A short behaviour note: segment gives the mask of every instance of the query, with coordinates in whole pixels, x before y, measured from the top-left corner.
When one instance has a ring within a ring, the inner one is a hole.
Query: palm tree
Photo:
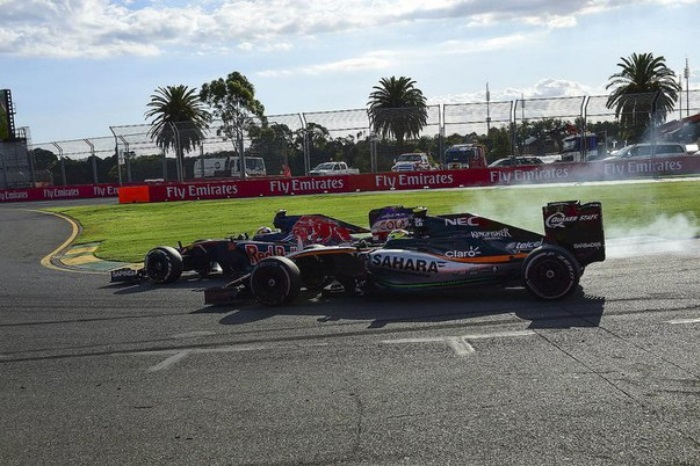
[[[651,53],[638,54],[634,53],[628,58],[622,57],[617,66],[621,68],[619,72],[610,76],[606,89],[613,89],[605,105],[609,108],[615,107],[616,116],[632,141],[642,137],[649,123],[656,124],[663,122],[667,114],[672,112],[680,90],[675,73],[667,67],[663,56],[656,57]]]
[[[378,86],[374,86],[368,102],[371,126],[375,132],[381,134],[383,138],[393,135],[400,146],[407,137],[417,137],[427,122],[426,100],[421,90],[415,87],[416,82],[410,78],[404,76],[397,78],[393,76],[389,78],[382,78]]]
[[[149,109],[145,114],[146,118],[153,118],[150,129],[148,134],[162,150],[173,148],[176,153],[180,182],[184,177],[182,166],[183,153],[193,150],[204,138],[204,131],[208,126],[210,115],[205,109],[195,89],[191,89],[183,85],[156,88],[148,105]]]

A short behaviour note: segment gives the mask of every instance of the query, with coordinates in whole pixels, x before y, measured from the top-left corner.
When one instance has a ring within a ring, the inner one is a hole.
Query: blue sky
[[[697,44],[700,16],[700,0],[502,0],[498,2],[476,0],[85,0],[0,0],[0,88],[11,89],[16,109],[15,125],[29,127],[33,143],[110,136],[109,126],[145,123],[146,104],[157,87],[183,84],[193,88],[237,70],[249,78],[268,115],[364,108],[373,86],[383,77],[409,76],[431,103],[484,101],[487,81],[494,101],[525,97],[606,94],[604,87],[622,57],[649,52],[666,58],[667,65],[681,75],[687,59],[690,65],[690,89],[700,89],[700,48]]]

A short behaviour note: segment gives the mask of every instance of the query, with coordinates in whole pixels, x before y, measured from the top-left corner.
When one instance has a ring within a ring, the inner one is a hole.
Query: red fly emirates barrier
[[[700,174],[700,155],[686,157],[580,163],[556,163],[514,168],[485,168],[481,169],[369,174],[330,176],[325,177],[259,178],[244,180],[214,180],[206,182],[188,182],[184,183],[166,182],[120,187],[112,184],[0,190],[0,202],[37,201],[108,197],[119,197],[119,203],[156,202],[317,194],[471,187],[488,186],[514,186],[518,185],[620,180]]]
[[[277,178],[266,178],[241,181],[219,181],[188,183],[165,183],[150,185],[143,200],[127,199],[127,190],[136,188],[121,188],[120,193],[120,202],[153,202],[294,195],[428,189],[492,186],[514,186],[518,185],[637,179],[652,177],[700,174],[700,156],[689,156],[651,160],[577,163],[554,163],[528,167],[392,173],[384,173],[319,177]]]
[[[0,190],[0,203],[35,201],[48,201],[78,199],[101,198],[112,198],[117,197],[120,188],[118,184],[97,184],[93,185],[54,186],[35,188],[27,188]]]

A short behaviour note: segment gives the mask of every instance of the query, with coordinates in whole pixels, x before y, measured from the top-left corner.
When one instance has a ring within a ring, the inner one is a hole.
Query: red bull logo
[[[280,245],[268,245],[260,247],[256,244],[245,244],[245,250],[251,264],[251,265],[255,265],[265,258],[273,256],[284,256],[289,253],[294,252],[298,249],[293,246],[287,247]]]
[[[290,233],[304,244],[323,244],[328,245],[352,242],[353,238],[346,229],[327,217],[317,216],[302,216],[295,224]]]

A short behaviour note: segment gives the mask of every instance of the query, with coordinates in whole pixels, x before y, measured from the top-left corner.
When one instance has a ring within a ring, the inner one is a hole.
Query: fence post
[[[63,185],[67,185],[64,157],[63,154],[63,150],[56,142],[52,142],[52,146],[53,145],[58,149],[59,155],[61,172]]]
[[[299,113],[301,124],[303,139],[304,167],[304,175],[308,175],[311,169],[310,164],[310,154],[309,133],[307,129],[307,125],[305,117],[303,113]]]
[[[587,108],[589,97],[585,95],[581,103],[581,107],[580,114],[583,128],[582,129],[581,153],[580,162],[586,162],[587,160],[588,143],[587,130]]]
[[[440,162],[440,168],[443,169],[446,167],[445,152],[444,142],[445,138],[445,104],[439,104],[438,117],[438,158]]]
[[[94,146],[89,139],[84,139],[84,142],[89,146],[92,159],[93,183],[98,184],[98,178],[96,160],[95,151]]]
[[[175,122],[169,123],[175,137],[174,144],[175,151],[176,155],[176,166],[177,178],[180,183],[184,182],[184,178],[182,162],[182,154],[180,137],[180,133]]]
[[[516,144],[516,118],[517,104],[517,100],[513,100],[515,101],[511,101],[510,115],[511,137],[511,156],[514,157]]]
[[[112,126],[109,127],[113,135],[115,140],[115,154],[117,165],[118,182],[121,187],[123,185],[123,181],[122,177],[120,160],[119,149],[119,140],[117,135]]]
[[[164,181],[168,179],[167,161],[165,149],[161,149],[162,163],[162,169],[163,179]]]

